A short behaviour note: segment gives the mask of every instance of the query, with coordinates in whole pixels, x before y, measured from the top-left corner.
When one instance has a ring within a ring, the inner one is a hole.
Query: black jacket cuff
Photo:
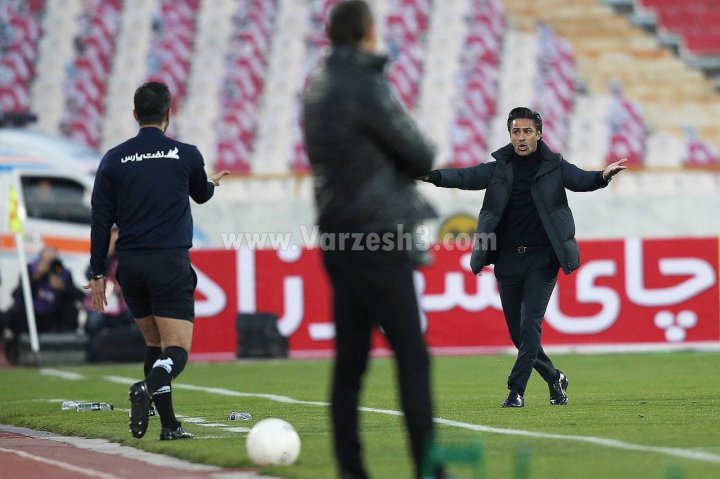
[[[428,179],[426,181],[435,185],[435,186],[439,186],[440,185],[441,177],[440,171],[436,170],[432,170],[428,175]]]

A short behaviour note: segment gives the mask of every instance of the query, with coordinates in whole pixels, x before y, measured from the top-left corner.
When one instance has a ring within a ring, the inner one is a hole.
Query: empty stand
[[[569,120],[574,104],[576,86],[575,59],[572,48],[566,40],[558,35],[544,23],[537,25],[538,53],[537,57],[538,67],[537,78],[533,81],[537,89],[533,106],[543,116],[543,139],[553,151],[564,151],[566,146],[569,127]]]
[[[487,161],[489,157],[488,153],[495,145],[490,144],[490,122],[497,112],[498,79],[501,45],[506,26],[502,4],[495,0],[470,0],[465,16],[467,27],[459,59],[460,63],[457,76],[457,88],[455,104],[455,117],[450,126],[451,155],[449,164],[454,167],[464,167]]]
[[[337,4],[339,0],[313,0],[310,5],[307,18],[308,26],[305,36],[306,49],[303,70],[303,81],[296,93],[297,102],[293,114],[292,132],[293,136],[293,147],[291,153],[293,171],[297,173],[308,173],[310,168],[302,137],[302,107],[301,102],[303,90],[308,77],[321,60],[322,56],[329,44],[325,32],[326,20],[332,7]]]
[[[155,80],[162,81],[167,84],[172,96],[172,102],[171,107],[174,112],[179,112],[182,106],[186,92],[189,75],[195,32],[195,21],[199,7],[199,0],[158,0],[152,19],[152,29],[153,33],[147,59],[148,80]],[[174,136],[175,130],[175,125],[172,121],[167,133]]]
[[[654,36],[637,27],[599,0],[369,0],[390,62],[387,74],[401,101],[417,119],[423,131],[439,144],[439,163],[461,166],[489,160],[488,152],[508,142],[505,120],[509,109],[524,104],[539,110],[544,119],[544,138],[550,147],[582,166],[598,167],[627,155],[634,166],[655,168],[716,167],[720,137],[716,108],[720,98],[712,82],[662,47]],[[61,2],[32,1],[0,3],[0,19],[7,33],[0,40],[9,53],[0,57],[0,103],[3,113],[31,108],[40,114],[39,129],[66,134],[102,151],[133,135],[138,128],[130,112],[133,90],[146,79],[161,79],[172,88],[174,117],[168,134],[200,146],[209,169],[226,168],[238,173],[270,177],[310,171],[301,136],[301,95],[306,78],[326,50],[325,21],[336,0],[65,0]],[[694,38],[714,46],[718,19],[714,0],[629,0],[656,14],[661,29],[684,35],[686,48],[701,56],[713,50],[693,47]]]
[[[643,165],[647,132],[643,113],[639,104],[624,95],[620,85],[616,84],[612,86],[612,92],[607,119],[609,126],[610,136],[608,149],[604,163],[609,164],[622,158],[627,158],[626,167],[639,167]]]
[[[244,2],[240,5],[234,0],[214,0],[210,2],[201,2],[196,21],[196,30],[190,75],[187,84],[187,93],[182,109],[175,114],[177,136],[188,143],[195,144],[203,154],[208,169],[214,169],[216,161],[216,147],[219,129],[217,123],[220,116],[221,100],[220,92],[224,82],[217,80],[224,78],[227,69],[231,39],[236,27],[236,16]]]
[[[124,0],[117,40],[115,58],[109,80],[105,114],[103,121],[102,139],[101,150],[106,150],[135,135],[137,131],[137,124],[132,115],[132,100],[134,91],[148,76],[147,58],[152,36],[152,24],[154,3],[146,0]]]
[[[467,0],[447,0],[441,3],[435,2],[430,17],[426,37],[425,58],[419,94],[414,115],[418,122],[420,129],[437,145],[436,164],[441,165],[448,163],[451,155],[450,125],[454,117],[458,90],[458,77],[461,53],[464,46],[462,42],[467,35],[468,25],[466,18],[470,4]]]
[[[267,53],[270,49],[271,36],[277,7],[275,1],[256,0],[240,3],[235,19],[235,29],[231,39],[225,73],[220,93],[220,116],[218,120],[217,160],[216,167],[239,173],[248,173],[255,139],[259,102],[264,89]]]
[[[306,74],[308,51],[311,47],[306,40],[312,29],[316,27],[312,23],[312,13],[320,7],[320,0],[309,2],[299,2],[292,0],[278,0],[272,45],[268,55],[264,92],[260,105],[252,167],[251,172],[259,174],[273,174],[292,172],[293,150],[300,140],[299,113],[299,97]]]
[[[104,112],[108,81],[115,53],[115,44],[117,32],[119,28],[122,5],[121,0],[95,0],[86,4],[77,21],[78,27],[74,41],[75,53],[67,72],[65,91],[65,106],[61,126],[61,130],[65,135],[94,149],[100,148],[102,119]]]
[[[420,82],[423,74],[424,54],[424,39],[428,27],[430,14],[432,6],[432,0],[393,0],[391,4],[391,9],[385,20],[386,27],[385,40],[392,61],[388,71],[388,77],[402,101],[409,110],[414,109],[420,90]]]
[[[63,89],[66,72],[66,66],[72,61],[74,53],[73,39],[77,31],[76,17],[80,13],[82,5],[81,0],[68,0],[63,2],[48,2],[44,11],[42,21],[42,35],[39,41],[36,68],[36,75],[31,88],[31,109],[38,114],[37,127],[42,131],[53,134],[58,134],[64,107],[65,98]]]
[[[538,20],[545,22],[570,42],[575,53],[578,72],[585,84],[589,94],[598,95],[609,93],[611,84],[621,84],[625,98],[638,104],[643,112],[648,134],[670,134],[682,137],[684,129],[688,126],[695,128],[701,138],[714,144],[720,144],[720,129],[717,125],[715,107],[720,98],[712,82],[701,73],[686,66],[682,61],[660,45],[655,37],[630,24],[628,20],[597,0],[540,0],[530,3],[520,0],[504,0],[512,26],[521,30],[531,29]],[[625,144],[631,151],[633,145]]]
[[[717,0],[695,0],[691,2],[684,0],[638,0],[642,6],[655,11],[661,28],[681,36],[685,47],[689,53],[696,55],[720,55],[720,33],[716,30],[720,21],[720,13],[717,9]]]
[[[35,64],[37,55],[38,43],[41,34],[40,25],[40,19],[45,3],[41,1],[27,2],[3,2],[0,6],[0,26],[2,26],[0,40],[0,51],[4,52],[0,59],[0,111],[12,113],[29,111],[30,103],[30,85],[35,75]]]

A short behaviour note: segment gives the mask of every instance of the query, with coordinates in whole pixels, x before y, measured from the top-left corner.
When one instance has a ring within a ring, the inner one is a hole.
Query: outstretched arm
[[[628,159],[622,159],[607,166],[605,170],[601,171],[590,171],[584,170],[569,162],[563,159],[561,167],[562,171],[563,186],[571,191],[580,192],[584,192],[593,191],[607,186],[611,178],[622,170],[626,168],[623,164]]]
[[[440,187],[461,189],[466,190],[480,190],[486,188],[491,177],[495,162],[490,162],[466,168],[433,170],[429,174],[418,178],[419,179],[433,184]]]

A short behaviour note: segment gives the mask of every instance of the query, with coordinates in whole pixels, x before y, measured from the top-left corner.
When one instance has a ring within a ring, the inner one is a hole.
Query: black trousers
[[[333,287],[333,311],[336,330],[336,355],[332,380],[331,412],[335,453],[342,478],[367,478],[363,465],[358,419],[358,407],[363,375],[367,366],[373,326],[381,326],[395,355],[402,406],[417,476],[419,477],[424,456],[433,434],[432,409],[429,374],[430,364],[429,355],[420,329],[419,312],[413,281],[414,266],[406,251],[365,251],[324,251],[324,262]]]
[[[504,314],[510,336],[518,351],[518,356],[508,379],[508,387],[523,395],[533,367],[548,384],[557,380],[559,374],[541,346],[541,326],[549,300],[557,280],[559,265],[551,247],[542,250],[523,253],[518,253],[514,250],[503,250],[499,253],[495,266],[495,273]]]

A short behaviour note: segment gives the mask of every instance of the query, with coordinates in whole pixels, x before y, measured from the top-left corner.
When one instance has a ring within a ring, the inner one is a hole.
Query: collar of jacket
[[[561,166],[561,155],[552,151],[542,140],[538,140],[538,149],[541,159],[541,163],[535,178],[541,176]],[[491,156],[504,166],[509,166],[514,153],[513,145],[510,143],[492,153]]]
[[[333,44],[328,59],[329,63],[339,62],[346,63],[352,63],[367,68],[380,71],[384,69],[388,61],[388,57],[384,55],[380,55],[364,52],[353,46],[345,44]]]

